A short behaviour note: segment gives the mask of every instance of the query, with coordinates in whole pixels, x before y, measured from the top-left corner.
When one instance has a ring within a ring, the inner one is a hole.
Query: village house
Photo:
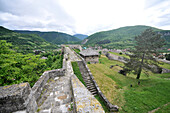
[[[84,51],[80,52],[80,55],[84,58],[86,62],[94,63],[98,63],[99,61],[99,53],[97,51],[90,49],[85,49],[87,50],[82,50]]]

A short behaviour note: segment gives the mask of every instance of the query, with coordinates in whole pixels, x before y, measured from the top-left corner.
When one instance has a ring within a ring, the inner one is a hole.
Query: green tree
[[[0,40],[0,86],[15,84],[17,84],[23,82],[29,82],[32,87],[34,84],[39,78],[44,71],[46,66],[45,60],[41,59],[40,60],[40,56],[31,54],[24,55],[21,53],[17,53],[9,48],[12,46],[12,45],[3,40]]]
[[[133,50],[131,50],[129,55],[130,59],[125,65],[124,70],[127,72],[132,72],[137,75],[136,79],[139,79],[143,68],[151,70],[153,70],[154,67],[158,67],[159,62],[157,62],[153,55],[154,54],[158,55],[158,49],[160,49],[164,44],[165,46],[165,40],[161,38],[161,35],[157,33],[153,32],[153,30],[151,29],[147,29],[140,35],[135,37],[136,44]]]

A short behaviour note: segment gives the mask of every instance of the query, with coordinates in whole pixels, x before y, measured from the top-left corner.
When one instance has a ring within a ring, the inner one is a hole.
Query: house
[[[99,61],[99,53],[97,51],[90,49],[85,49],[87,50],[82,50],[84,51],[80,52],[80,55],[84,58],[86,62],[94,63],[98,63]]]

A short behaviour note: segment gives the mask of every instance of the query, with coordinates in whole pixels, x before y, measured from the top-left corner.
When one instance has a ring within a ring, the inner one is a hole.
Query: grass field
[[[123,63],[116,61],[111,61],[107,59],[108,58],[102,55],[100,59],[101,63],[99,64],[87,64],[90,69],[95,79],[101,90],[107,98],[112,104],[117,105],[120,107],[120,113],[125,113],[123,112],[132,113],[147,113],[147,112],[160,107],[161,108],[156,111],[157,112],[169,113],[170,111],[169,107],[170,97],[170,73],[166,74],[154,74],[150,72],[149,75],[142,73],[140,80],[140,85],[137,84],[139,80],[135,79],[137,75],[130,74],[125,77],[117,72],[122,68],[120,66],[124,66],[123,65]],[[114,66],[111,70],[110,67],[112,65],[116,65],[117,63],[119,66],[116,66]],[[168,104],[167,107],[163,105]],[[129,86],[132,85],[132,87]]]
[[[159,66],[166,69],[170,69],[170,64],[164,63],[162,61],[160,65],[159,63]],[[112,52],[108,52],[115,55],[124,57],[129,59],[129,56],[128,56],[124,54],[120,55],[119,53]]]

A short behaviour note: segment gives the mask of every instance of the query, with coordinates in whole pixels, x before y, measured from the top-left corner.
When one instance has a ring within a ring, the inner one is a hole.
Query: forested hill
[[[81,40],[82,40],[88,37],[88,35],[80,34],[76,34],[72,36],[79,38]]]
[[[65,33],[57,32],[46,32],[34,31],[20,30],[13,30],[16,32],[24,34],[36,34],[43,38],[47,41],[55,44],[64,44],[73,43],[81,40],[79,39],[78,38]]]
[[[149,28],[152,28],[154,31],[159,32],[162,34],[163,34],[163,38],[165,38],[167,43],[166,48],[170,48],[170,30],[163,30],[155,28],[149,26],[145,26],[139,25],[138,26],[134,26],[122,27],[121,28],[108,31],[99,32],[89,36],[88,38],[87,36],[88,41],[87,41],[86,45],[95,46],[93,45],[98,45],[109,48],[117,48],[121,49],[130,48],[134,45],[134,37],[140,34],[145,30]]]
[[[33,34],[23,34],[17,33],[13,31],[7,29],[1,26],[0,27],[0,40],[5,40],[10,43],[12,43],[12,44],[16,49],[17,47],[18,52],[28,53],[34,51],[32,50],[43,49],[49,49],[53,48],[56,49],[57,47],[57,46],[46,41],[42,38],[37,35]]]

